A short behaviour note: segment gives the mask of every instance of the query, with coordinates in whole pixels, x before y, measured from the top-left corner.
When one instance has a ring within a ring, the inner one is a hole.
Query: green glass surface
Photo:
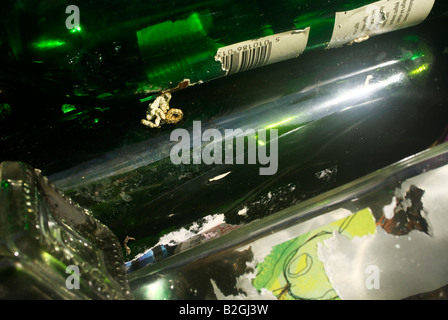
[[[77,201],[91,210],[123,240],[127,236],[136,238],[129,245],[134,255],[156,244],[157,239],[174,229],[189,225],[207,215],[224,214],[228,223],[243,224],[252,219],[262,218],[279,209],[301,201],[426,148],[440,138],[446,126],[446,114],[444,88],[446,84],[446,66],[441,55],[446,40],[436,37],[438,45],[432,42],[433,28],[424,33],[415,29],[394,33],[351,47],[342,48],[330,56],[324,51],[303,57],[302,61],[292,60],[214,81],[177,92],[173,96],[175,105],[181,106],[186,113],[178,127],[190,130],[194,121],[203,121],[203,128],[230,128],[277,129],[279,137],[278,172],[272,176],[259,176],[259,165],[208,165],[204,164],[174,165],[168,155],[175,142],[169,141],[173,127],[166,127],[156,133],[149,132],[134,144],[129,143],[65,171],[58,172],[51,176],[54,182]],[[215,183],[208,180],[230,171],[229,175]],[[238,214],[245,206],[251,214],[247,217]],[[330,172],[328,179],[319,179],[320,173]],[[367,79],[371,79],[369,86],[365,87]]]
[[[41,86],[50,93],[61,92],[69,97],[81,95],[96,96],[108,93],[115,97],[134,94],[145,95],[152,91],[174,88],[186,78],[192,83],[211,80],[226,75],[215,56],[219,48],[240,42],[283,32],[310,27],[307,50],[326,47],[332,34],[336,12],[358,8],[375,1],[370,0],[342,1],[281,0],[274,3],[264,0],[236,1],[230,0],[208,1],[187,1],[177,2],[133,0],[127,1],[89,1],[79,4],[80,25],[68,30],[66,24],[69,14],[65,13],[66,7],[73,4],[69,1],[54,2],[44,0],[31,3],[9,1],[5,4],[1,17],[3,22],[0,33],[0,55],[2,66],[0,78],[22,82],[25,89],[36,85],[31,79],[38,80]],[[430,17],[447,12],[447,2],[437,0]]]

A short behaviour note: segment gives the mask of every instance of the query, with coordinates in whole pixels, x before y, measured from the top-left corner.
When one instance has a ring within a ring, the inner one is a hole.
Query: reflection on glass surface
[[[148,266],[129,274],[131,287],[137,298],[154,299],[282,299],[290,300],[305,299],[387,299],[446,298],[448,257],[446,253],[448,224],[445,218],[445,213],[448,203],[446,182],[448,178],[448,143],[443,143],[341,187],[276,213],[264,219],[250,223],[227,234],[172,257]],[[165,290],[162,296],[153,294],[146,289],[153,283],[158,283],[162,279],[170,279],[170,290]]]
[[[349,48],[332,51],[332,55],[303,55],[299,61],[284,62],[268,69],[254,71],[199,88],[185,89],[172,99],[185,110],[197,105],[211,114],[187,114],[177,128],[186,129],[192,139],[190,151],[194,151],[194,121],[201,121],[201,130],[211,129],[218,130],[224,138],[226,129],[254,130],[263,129],[278,129],[278,170],[273,176],[260,176],[259,171],[261,165],[209,164],[175,165],[170,158],[170,151],[179,142],[170,140],[172,129],[164,130],[145,140],[110,152],[72,168],[52,175],[49,179],[80,204],[92,210],[99,219],[113,230],[122,242],[127,236],[137,239],[128,243],[132,253],[126,257],[128,261],[159,243],[160,237],[212,215],[224,214],[226,223],[240,225],[259,219],[336,187],[425,149],[439,139],[446,125],[447,109],[440,106],[445,104],[446,66],[440,58],[441,48],[432,45],[428,37],[421,35],[416,42],[407,31],[371,40]],[[238,154],[234,146],[234,161],[246,155],[247,149]],[[269,150],[270,142],[259,139],[257,144]],[[226,146],[219,140],[214,142],[223,151]],[[201,141],[201,150],[209,146],[207,141]],[[220,110],[214,114],[209,110]]]

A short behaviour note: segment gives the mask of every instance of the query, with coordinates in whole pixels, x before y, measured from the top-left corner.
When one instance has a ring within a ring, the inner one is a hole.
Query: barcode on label
[[[309,28],[302,30],[293,30],[264,37],[245,41],[219,48],[215,56],[215,60],[220,62],[222,69],[228,75],[260,67],[269,64],[297,57],[305,50],[309,33]]]
[[[256,68],[260,67],[264,65],[269,61],[271,53],[272,47],[272,41],[265,41],[264,45],[257,46],[250,49],[243,49],[242,47],[238,47],[236,50],[230,49],[226,52],[222,52],[222,63],[223,69],[227,71],[227,74],[232,74]]]

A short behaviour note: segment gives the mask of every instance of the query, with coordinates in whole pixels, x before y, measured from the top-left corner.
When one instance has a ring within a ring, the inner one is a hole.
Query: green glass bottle
[[[42,1],[8,1],[3,7],[1,37],[1,78],[10,81],[18,81],[56,95],[85,96],[104,98],[137,93],[144,95],[149,92],[176,88],[179,84],[190,85],[298,56],[306,49],[335,47],[381,33],[418,24],[431,15],[441,15],[447,12],[446,1],[435,0],[396,1],[397,6],[390,1],[357,0],[353,1],[332,0],[323,2],[306,0],[282,0],[274,4],[270,1],[189,1],[175,2],[134,0],[126,1],[88,1],[76,4],[71,1]]]
[[[128,236],[137,240],[128,242],[131,252],[129,259],[157,244],[161,236],[213,214],[224,214],[227,224],[239,225],[267,216],[271,213],[335,187],[427,148],[440,138],[446,126],[446,63],[443,58],[445,39],[434,32],[438,25],[423,31],[416,29],[399,31],[350,47],[341,48],[329,56],[323,50],[300,60],[291,60],[218,80],[177,92],[175,100],[187,110],[222,110],[214,114],[196,113],[187,114],[179,126],[193,136],[199,120],[202,129],[218,129],[221,133],[226,129],[278,129],[278,167],[274,175],[260,175],[260,165],[245,163],[236,165],[236,152],[233,164],[219,163],[175,163],[169,155],[179,141],[170,139],[172,129],[164,130],[142,142],[115,149],[67,170],[50,175],[50,179],[73,199],[93,211],[96,216],[113,230],[122,241]],[[267,140],[258,139],[258,146],[271,147]],[[210,145],[204,140],[201,150]],[[226,149],[223,144],[220,149],[224,155]]]

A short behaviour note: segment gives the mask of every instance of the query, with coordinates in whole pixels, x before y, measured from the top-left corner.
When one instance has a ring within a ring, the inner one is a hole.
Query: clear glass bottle
[[[257,300],[259,305],[271,305],[258,300],[382,300],[415,299],[446,299],[448,277],[446,271],[448,260],[446,253],[448,224],[446,220],[448,165],[448,144],[445,142],[311,199],[276,212],[270,216],[248,224],[184,252],[130,273],[129,280],[134,294],[138,299],[207,300]],[[220,304],[219,312],[225,313]],[[180,312],[180,307],[172,312]]]
[[[76,300],[81,299],[132,299],[132,294],[127,281],[121,246],[116,237],[108,228],[92,216],[89,211],[81,207],[56,189],[41,172],[23,163],[5,161],[0,163],[0,294],[1,300],[58,299]]]

